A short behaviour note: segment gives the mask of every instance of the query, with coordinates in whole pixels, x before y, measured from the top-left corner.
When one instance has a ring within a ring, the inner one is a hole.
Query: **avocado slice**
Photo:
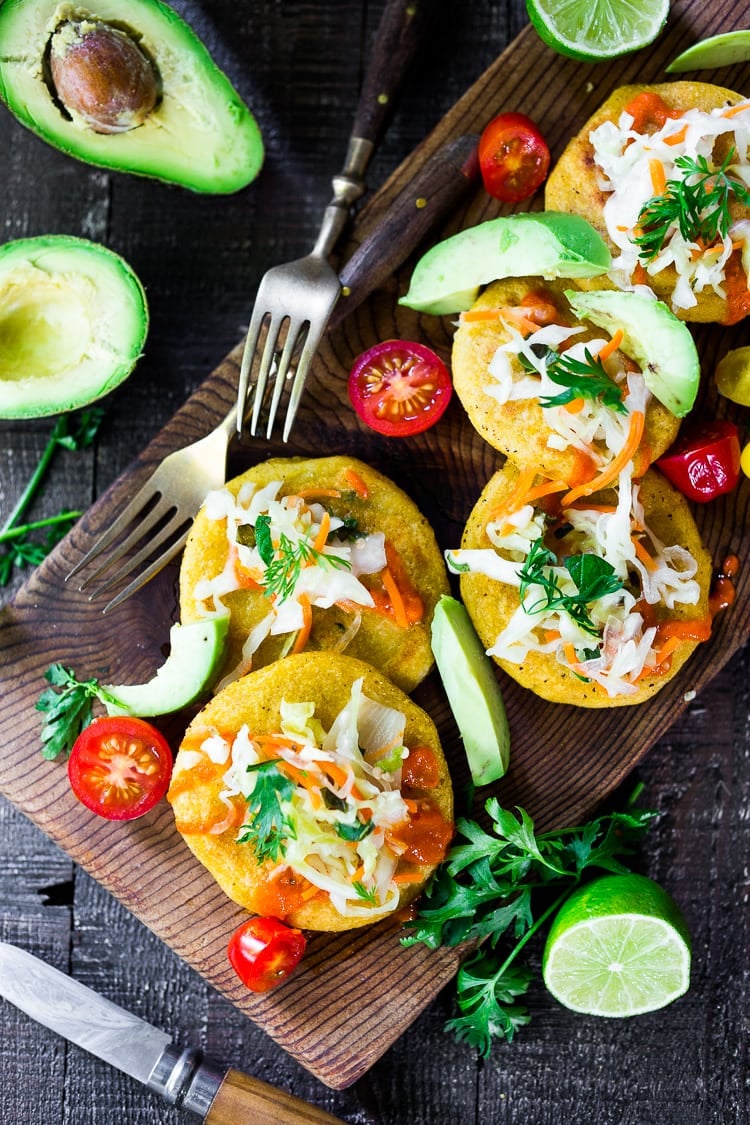
[[[433,614],[431,642],[438,670],[463,742],[472,778],[476,786],[484,785],[502,777],[509,767],[510,733],[504,703],[492,662],[486,653],[463,604],[451,597],[442,595]]]
[[[566,297],[577,317],[586,318],[612,335],[620,328],[623,332],[622,350],[640,365],[647,389],[678,418],[684,417],[694,404],[700,382],[700,363],[695,343],[689,329],[664,303],[639,293],[603,290],[582,292],[566,291]]]
[[[0,247],[0,418],[39,417],[81,407],[111,391],[129,375],[142,351],[148,328],[148,310],[144,290],[130,266],[115,253],[95,243],[70,236],[52,235],[12,241]]]
[[[541,276],[547,279],[558,278],[594,277],[606,273],[611,264],[611,255],[602,238],[586,220],[579,216],[560,212],[519,213],[497,218],[459,232],[434,246],[416,264],[408,292],[398,303],[417,310],[436,315],[449,314],[468,310],[475,301],[481,286],[505,277]]]
[[[224,654],[229,618],[225,616],[183,624],[174,624],[170,631],[170,654],[150,681],[136,685],[108,685],[103,689],[117,702],[106,702],[106,708],[109,715],[131,715],[146,717],[165,714],[180,710],[195,701],[212,685]]]
[[[162,0],[91,0],[82,8],[55,0],[5,0],[0,6],[0,97],[19,121],[47,142],[71,156],[100,167],[157,178],[198,192],[223,193],[235,192],[252,181],[260,170],[264,153],[260,131],[250,111],[191,28]],[[98,101],[103,109],[98,115],[91,104]]]

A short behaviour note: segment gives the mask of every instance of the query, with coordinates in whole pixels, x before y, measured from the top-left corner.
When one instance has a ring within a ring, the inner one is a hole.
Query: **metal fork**
[[[211,433],[187,446],[172,452],[160,463],[135,496],[67,575],[66,581],[85,568],[111,546],[111,553],[81,582],[80,590],[92,587],[101,578],[105,579],[89,593],[89,601],[102,594],[146,562],[145,568],[104,607],[104,614],[110,611],[143,586],[177,554],[185,542],[190,525],[209,491],[224,485],[228,444],[236,432],[237,406],[233,406]],[[339,281],[346,296],[337,304],[328,326],[333,329],[379,285],[394,273],[435,227],[451,213],[478,176],[475,136],[462,136],[445,142],[422,166],[390,204],[381,219],[368,227],[359,246],[341,271]]]
[[[256,436],[270,375],[275,376],[266,425],[266,436],[270,439],[285,384],[292,378],[282,436],[287,441],[295,418],[309,369],[341,290],[340,278],[327,260],[345,228],[352,206],[365,192],[364,174],[390,114],[396,89],[405,74],[416,48],[424,0],[388,0],[377,32],[374,49],[366,73],[342,172],[333,178],[333,196],[326,209],[316,243],[308,256],[270,268],[262,278],[255,299],[240,371],[237,404],[237,428],[240,433],[244,425],[246,402],[263,337],[262,353],[252,385],[253,397],[250,432]]]

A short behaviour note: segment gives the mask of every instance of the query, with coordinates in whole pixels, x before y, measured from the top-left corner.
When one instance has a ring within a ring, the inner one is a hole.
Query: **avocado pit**
[[[97,133],[110,134],[126,132],[140,126],[153,111],[159,99],[160,85],[158,72],[151,60],[128,33],[102,21],[84,20],[68,20],[59,25],[50,39],[49,66],[54,91],[64,110]]]

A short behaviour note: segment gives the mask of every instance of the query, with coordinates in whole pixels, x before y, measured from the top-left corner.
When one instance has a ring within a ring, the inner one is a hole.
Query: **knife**
[[[0,941],[0,994],[36,1021],[142,1083],[174,1105],[200,1115],[208,1125],[289,1125],[292,1121],[310,1125],[343,1125],[337,1118],[262,1081],[234,1069],[225,1069],[205,1060],[197,1049],[176,1047],[166,1033],[130,1013],[26,951]]]

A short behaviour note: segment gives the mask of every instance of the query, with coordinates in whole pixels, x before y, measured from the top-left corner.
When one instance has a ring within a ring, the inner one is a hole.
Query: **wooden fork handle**
[[[396,93],[409,68],[418,44],[427,0],[388,0],[379,25],[367,67],[353,126],[352,136],[376,145],[390,117],[394,105]]]
[[[440,224],[445,221],[478,177],[477,136],[465,135],[445,143],[425,163],[391,204],[381,219],[365,230],[359,246],[338,274],[343,290],[329,321],[329,329],[335,327],[380,285],[384,283]]]
[[[204,1119],[207,1125],[290,1125],[342,1125],[341,1120],[316,1107],[261,1081],[234,1069],[229,1069],[219,1088]]]

